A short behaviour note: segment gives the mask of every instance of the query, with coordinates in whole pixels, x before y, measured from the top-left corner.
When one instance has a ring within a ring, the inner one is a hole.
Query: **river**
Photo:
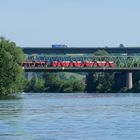
[[[47,94],[43,93],[37,94],[28,94],[22,93],[20,99],[6,100],[0,100],[0,140],[140,140],[140,94],[71,94],[51,94],[53,93]]]

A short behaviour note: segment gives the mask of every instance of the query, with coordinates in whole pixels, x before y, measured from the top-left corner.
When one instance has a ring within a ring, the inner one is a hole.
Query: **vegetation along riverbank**
[[[13,42],[5,39],[6,38],[1,37],[0,40],[0,96],[6,96],[17,93],[22,92],[47,92],[51,93],[56,92],[71,93],[69,92],[80,93],[104,93],[131,92],[140,92],[140,72],[137,72],[133,73],[133,87],[132,89],[128,89],[119,85],[116,83],[115,76],[115,72],[105,72],[107,73],[99,72],[90,72],[74,73],[54,72],[42,72],[38,73],[34,72],[26,73],[23,70],[22,65],[25,60],[25,56],[21,49]],[[93,55],[111,55],[106,52],[102,50],[103,51],[98,51]]]

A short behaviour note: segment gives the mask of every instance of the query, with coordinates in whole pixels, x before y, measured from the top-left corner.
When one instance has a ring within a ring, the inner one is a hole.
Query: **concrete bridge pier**
[[[127,74],[126,72],[126,86],[128,89],[132,89],[133,87],[133,81],[132,76],[132,72],[128,72]]]
[[[132,72],[117,72],[119,73],[115,73],[115,79],[116,83],[115,81],[116,85],[115,83],[116,87],[116,91],[118,88],[120,89],[124,87],[126,87],[128,89],[132,89],[133,87],[133,81],[132,76]]]

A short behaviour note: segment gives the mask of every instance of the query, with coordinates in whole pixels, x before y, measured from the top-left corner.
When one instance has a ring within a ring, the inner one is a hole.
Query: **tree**
[[[44,87],[45,85],[45,92],[59,92],[61,87],[61,81],[57,73],[45,73],[44,75],[45,83]]]
[[[68,79],[64,81],[61,81],[62,85],[61,86],[60,92],[66,93],[70,93],[74,92],[75,93],[80,92],[78,93],[84,92],[85,88],[84,82],[83,84],[82,81],[75,79],[69,79],[68,81]]]
[[[35,74],[31,79],[31,80],[26,82],[26,85],[24,91],[27,92],[33,92],[37,93],[40,92],[44,92],[44,83],[45,83],[44,79],[39,78],[38,80],[38,78]]]
[[[103,50],[99,50],[95,52],[94,55],[95,56],[109,56],[109,53],[107,51]]]
[[[0,37],[0,95],[8,95],[12,93],[20,92],[22,89],[24,84],[24,80],[23,73],[22,64],[24,60],[24,55],[21,49],[17,47],[15,43],[5,39],[6,38]]]
[[[109,72],[107,73],[100,73],[100,76],[98,73],[98,79],[97,92],[102,93],[108,93],[112,92],[114,83],[114,73]]]

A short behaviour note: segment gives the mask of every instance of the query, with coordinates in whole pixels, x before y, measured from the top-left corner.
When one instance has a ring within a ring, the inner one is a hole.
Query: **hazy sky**
[[[51,46],[51,44],[66,44],[71,47],[80,47],[117,46],[122,43],[126,46],[140,46],[140,0],[0,0],[0,34],[5,37],[17,43],[17,45],[24,47],[40,47]]]

